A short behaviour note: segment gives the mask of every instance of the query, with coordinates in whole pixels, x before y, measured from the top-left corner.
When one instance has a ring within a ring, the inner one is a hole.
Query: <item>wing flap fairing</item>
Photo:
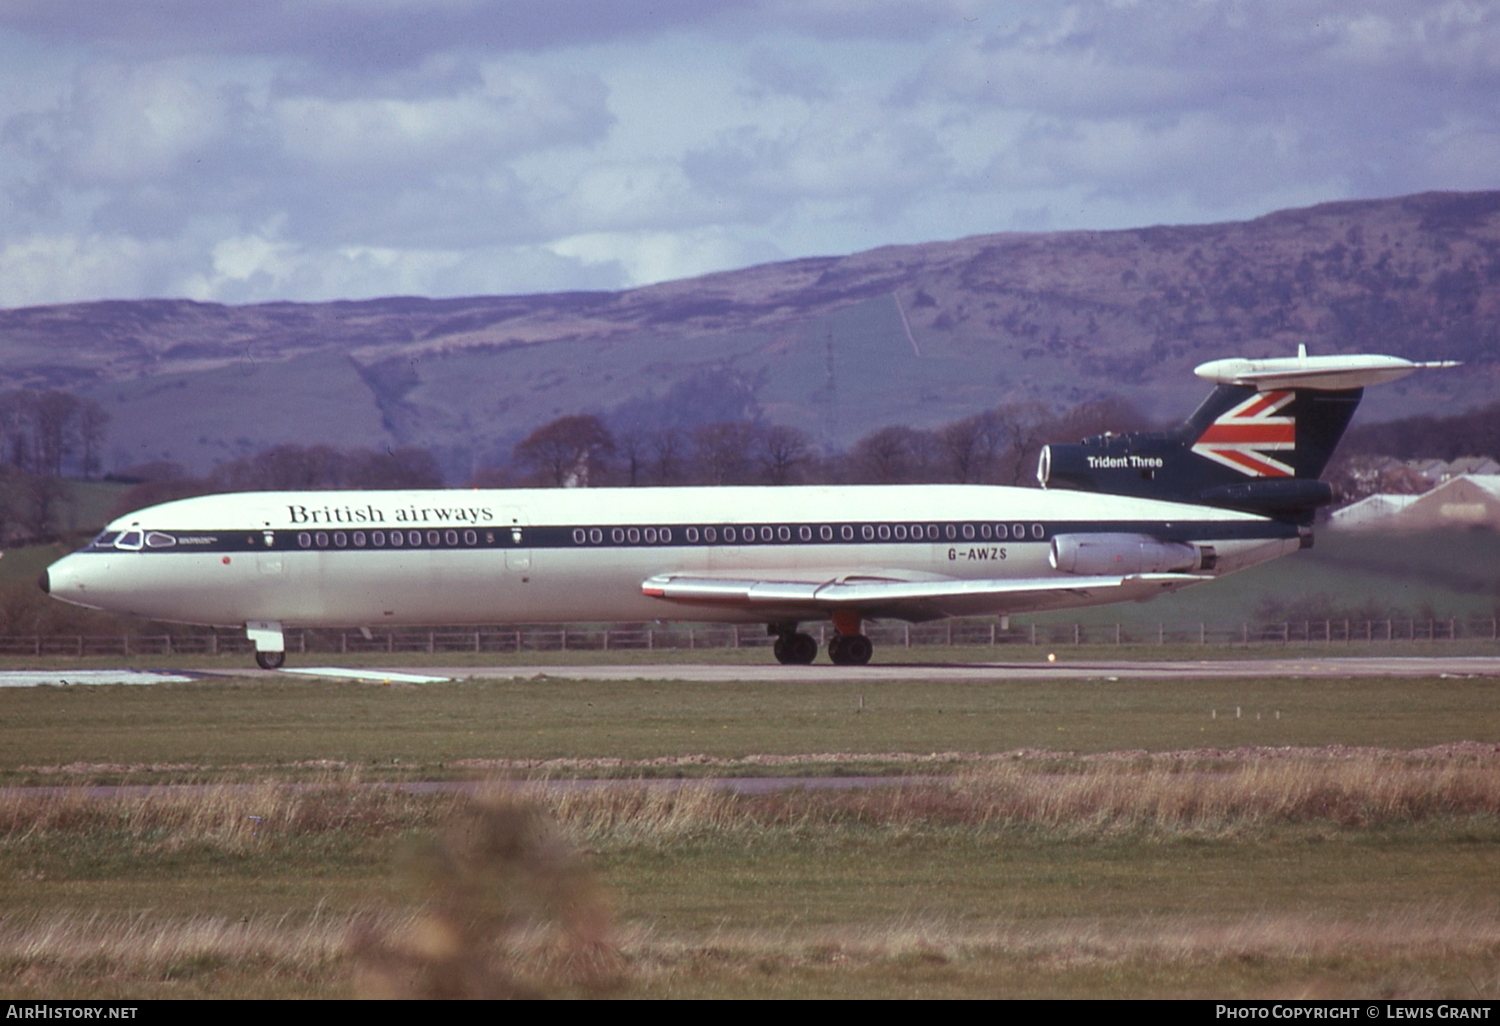
[[[959,579],[913,580],[861,577],[831,578],[822,582],[757,578],[721,578],[683,574],[661,574],[642,583],[643,594],[679,604],[734,607],[752,613],[799,614],[815,619],[838,609],[855,610],[868,617],[924,621],[948,616],[994,614],[1147,598],[1209,579],[1202,575],[1179,573],[1151,573],[1119,576],[1081,576],[1016,579]]]

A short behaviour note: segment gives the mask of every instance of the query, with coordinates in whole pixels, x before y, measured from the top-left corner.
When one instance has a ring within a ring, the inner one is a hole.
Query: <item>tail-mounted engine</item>
[[[1049,555],[1050,566],[1059,571],[1089,576],[1210,571],[1215,568],[1217,557],[1213,547],[1161,540],[1144,534],[1061,534],[1053,538]]]

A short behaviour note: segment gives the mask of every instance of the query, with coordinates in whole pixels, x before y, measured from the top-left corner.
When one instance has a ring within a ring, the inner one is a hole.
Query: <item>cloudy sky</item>
[[[772,260],[999,231],[1123,227],[1245,218],[1292,205],[1429,190],[1500,188],[1500,0],[1119,0],[1069,3],[960,0],[0,0],[0,306],[162,295],[233,302],[617,288]]]

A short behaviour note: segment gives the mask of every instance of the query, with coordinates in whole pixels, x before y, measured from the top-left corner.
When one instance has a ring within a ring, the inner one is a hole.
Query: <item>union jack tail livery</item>
[[[1394,380],[1421,368],[1457,366],[1452,362],[1415,363],[1394,357],[1369,355],[1309,357],[1303,347],[1296,357],[1255,360],[1229,359],[1203,364],[1194,372],[1218,386],[1188,419],[1174,431],[1095,436],[1073,445],[1051,445],[1043,450],[1038,475],[1043,487],[1085,490],[1233,508],[1308,524],[1318,507],[1332,501],[1331,487],[1318,480],[1352,418],[1366,386]]]
[[[1296,397],[1295,391],[1284,390],[1256,394],[1221,415],[1198,437],[1191,451],[1251,477],[1296,477],[1296,469],[1272,456],[1273,452],[1296,450],[1296,418],[1285,410]]]

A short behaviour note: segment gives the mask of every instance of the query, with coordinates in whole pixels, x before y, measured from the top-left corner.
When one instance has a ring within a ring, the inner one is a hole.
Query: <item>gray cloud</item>
[[[739,0],[723,4],[445,0],[152,0],[12,0],[0,14],[0,304],[139,293],[258,299],[618,286],[768,259],[1022,227],[1105,227],[1250,216],[1282,205],[1439,188],[1495,188],[1500,174],[1500,16],[1489,2],[1410,5],[1389,0],[1224,0],[1187,4],[1086,0],[1064,4],[975,0]]]

